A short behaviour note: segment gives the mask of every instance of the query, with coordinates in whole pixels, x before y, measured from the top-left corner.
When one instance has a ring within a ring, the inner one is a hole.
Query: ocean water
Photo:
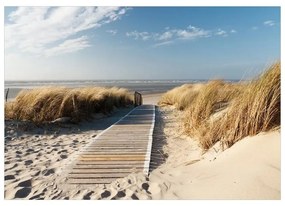
[[[203,82],[206,80],[96,80],[92,81],[5,81],[5,95],[8,88],[9,88],[8,99],[12,99],[23,89],[29,89],[46,86],[59,86],[75,88],[78,87],[92,86],[111,87],[120,87],[125,88],[132,92],[137,91],[143,94],[149,94],[160,93],[165,92],[173,88],[187,83],[192,83]]]

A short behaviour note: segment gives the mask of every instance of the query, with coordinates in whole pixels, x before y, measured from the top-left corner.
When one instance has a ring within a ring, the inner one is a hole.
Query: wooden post
[[[5,97],[6,101],[7,102],[9,90],[9,87],[6,92],[6,93]]]
[[[142,105],[142,96],[139,92],[135,91],[134,96],[134,106],[136,107]]]

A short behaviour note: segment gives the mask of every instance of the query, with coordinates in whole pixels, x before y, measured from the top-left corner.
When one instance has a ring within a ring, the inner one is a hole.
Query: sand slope
[[[5,136],[13,139],[5,142],[5,199],[280,199],[280,146],[280,132],[276,131],[246,138],[237,143],[230,148],[222,152],[218,145],[204,154],[196,141],[183,135],[179,122],[182,113],[171,108],[158,109],[155,130],[154,150],[152,155],[153,161],[152,171],[149,177],[142,174],[131,174],[125,178],[116,180],[111,185],[92,185],[86,186],[68,185],[65,178],[78,152],[100,132],[128,112],[128,110],[120,111],[114,116],[84,123],[61,129],[54,127],[47,134],[45,129],[38,128],[18,133],[12,125],[6,122],[5,129]]]
[[[281,180],[280,165],[281,152],[280,131],[265,133],[252,137],[248,137],[242,140],[223,152],[212,149],[208,152],[200,157],[194,155],[186,160],[185,154],[190,153],[194,153],[200,150],[193,146],[186,151],[186,147],[179,150],[170,145],[168,145],[176,156],[176,161],[177,167],[167,163],[150,175],[150,190],[153,199],[280,199]],[[192,140],[185,140],[186,143]],[[194,140],[191,145],[195,145]],[[217,144],[216,148],[219,148]]]

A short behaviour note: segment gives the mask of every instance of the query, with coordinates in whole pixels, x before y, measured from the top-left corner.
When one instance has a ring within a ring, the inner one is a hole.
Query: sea
[[[57,86],[74,88],[90,86],[111,87],[115,87],[126,88],[131,92],[135,92],[135,91],[139,92],[143,94],[148,94],[163,93],[175,87],[190,83],[202,83],[208,80],[194,80],[188,79],[186,80],[86,80],[58,81],[5,81],[4,87],[5,91],[4,95],[6,96],[7,91],[9,88],[7,99],[11,99],[15,98],[20,91],[24,89],[30,89],[40,87],[53,86]]]

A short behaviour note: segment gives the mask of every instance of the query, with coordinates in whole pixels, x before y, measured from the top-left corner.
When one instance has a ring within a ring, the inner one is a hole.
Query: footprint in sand
[[[5,169],[5,173],[7,171],[15,168],[19,166],[18,165],[17,163],[12,166],[12,167]]]
[[[54,195],[51,199],[53,200],[58,199],[62,192],[61,190],[54,192],[54,194],[52,195]]]
[[[31,153],[35,152],[34,149],[28,149],[27,148],[26,153]]]
[[[32,197],[28,199],[32,200],[37,199],[38,201],[41,197],[42,196],[46,195],[44,193],[40,193],[40,194],[32,196]]]
[[[110,196],[111,195],[110,191],[106,190],[101,194],[102,199],[103,198],[106,198]]]
[[[77,140],[73,140],[73,143],[76,144],[80,141]]]
[[[39,176],[41,171],[40,170],[36,172],[34,172],[36,173],[31,176],[35,177]]]
[[[62,159],[65,159],[69,156],[65,155],[60,155],[61,160]]]
[[[18,184],[19,187],[31,187],[32,186],[32,182],[31,179],[30,179],[23,181]]]
[[[86,200],[90,200],[91,199],[90,196],[95,192],[92,191],[83,196],[83,199]]]
[[[13,175],[6,175],[4,178],[5,182],[6,180],[10,180],[15,179],[15,176]]]
[[[143,189],[147,191],[148,191],[149,185],[148,183],[143,183],[142,186]]]
[[[28,165],[30,165],[34,162],[31,160],[26,160],[25,163],[26,167]]]
[[[118,193],[112,198],[110,199],[112,200],[116,200],[122,198],[126,196],[125,191],[118,191]]]
[[[54,169],[46,169],[42,171],[42,173],[44,176],[48,176],[55,173]]]
[[[139,199],[134,192],[131,197],[133,200],[139,200]]]
[[[31,192],[31,187],[25,187],[20,189],[16,192],[15,197],[16,198],[24,198],[28,196]]]
[[[65,149],[63,150],[61,150],[56,153],[58,154],[65,153],[69,152]]]

